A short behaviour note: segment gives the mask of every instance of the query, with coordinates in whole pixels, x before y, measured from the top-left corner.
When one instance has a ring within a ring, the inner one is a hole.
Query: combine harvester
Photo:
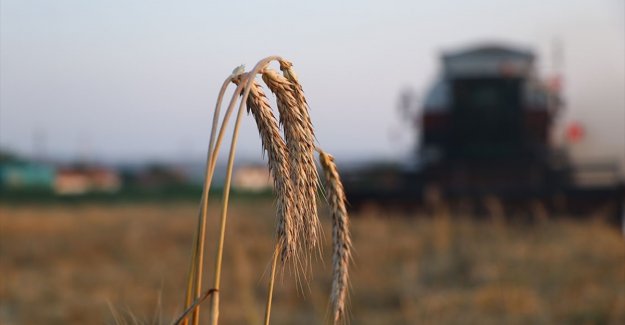
[[[552,139],[556,119],[563,107],[558,87],[540,80],[535,69],[535,56],[530,52],[503,46],[481,46],[442,55],[442,71],[425,98],[416,123],[420,138],[415,157],[410,164],[403,167],[369,167],[353,170],[347,175],[345,184],[350,206],[355,210],[372,205],[382,209],[398,209],[411,210],[423,208],[432,200],[442,200],[452,205],[462,205],[478,214],[489,210],[488,205],[497,205],[506,215],[589,216],[601,214],[620,224],[623,212],[624,186],[617,164],[600,163],[582,167],[573,165],[565,146],[557,147]]]

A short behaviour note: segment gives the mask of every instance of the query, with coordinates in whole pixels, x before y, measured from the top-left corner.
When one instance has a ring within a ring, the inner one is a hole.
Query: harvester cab
[[[421,134],[417,157],[429,181],[452,191],[459,191],[467,193],[538,190],[548,185],[546,181],[552,182],[553,174],[556,170],[553,161],[557,151],[551,144],[550,133],[559,108],[558,94],[552,91],[538,78],[534,68],[534,55],[527,51],[498,46],[483,46],[455,52],[442,55],[442,71],[426,97],[420,121]]]

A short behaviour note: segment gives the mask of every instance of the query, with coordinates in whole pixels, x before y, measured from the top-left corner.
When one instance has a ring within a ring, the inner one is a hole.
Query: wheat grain
[[[346,206],[346,200],[342,183],[333,157],[319,149],[320,160],[324,173],[326,181],[326,193],[331,210],[333,228],[332,232],[333,244],[333,280],[331,294],[331,301],[333,308],[333,317],[335,324],[345,317],[346,299],[348,288],[349,275],[348,268],[351,257],[351,242],[349,230],[349,221]]]
[[[304,99],[300,101],[294,90],[293,84],[285,77],[270,69],[264,69],[262,77],[270,90],[276,95],[278,108],[280,115],[280,122],[283,128],[290,159],[290,174],[297,195],[296,200],[296,207],[298,214],[298,227],[302,240],[301,244],[306,244],[302,249],[305,253],[317,245],[320,229],[320,223],[318,218],[316,198],[318,185],[318,177],[314,160],[314,136]]]

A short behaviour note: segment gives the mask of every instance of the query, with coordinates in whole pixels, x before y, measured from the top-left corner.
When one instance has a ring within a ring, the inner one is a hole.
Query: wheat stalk
[[[237,68],[224,84],[220,92],[214,114],[208,153],[205,179],[191,265],[189,271],[185,304],[185,311],[178,320],[187,323],[186,317],[191,311],[193,324],[199,323],[199,304],[210,296],[210,325],[218,324],[221,274],[230,189],[235,153],[244,106],[255,119],[264,151],[268,157],[268,166],[272,174],[277,196],[277,240],[273,257],[265,313],[265,324],[269,324],[276,270],[279,258],[283,263],[293,260],[297,266],[300,253],[306,254],[317,245],[321,229],[317,214],[316,198],[319,182],[314,160],[314,134],[308,111],[308,106],[301,87],[290,62],[276,56],[272,56],[259,61],[250,72],[245,74],[242,67]],[[344,318],[351,244],[349,237],[348,222],[342,185],[331,156],[319,150],[321,163],[327,179],[327,188],[333,219],[333,266],[334,272],[331,298],[333,306],[335,323]],[[229,119],[238,101],[239,106],[230,145],[222,205],[213,287],[209,289],[210,294],[200,295],[203,264],[204,242],[208,195],[220,148]],[[278,109],[285,136],[281,136],[279,126],[261,86],[254,77],[261,72],[263,79],[272,92],[276,94]],[[221,102],[229,81],[237,85],[216,137]],[[266,67],[271,61],[278,61],[284,76]]]
[[[346,208],[346,200],[342,183],[333,157],[318,148],[320,162],[324,172],[326,183],[326,195],[331,209],[333,230],[332,228],[333,248],[333,278],[331,294],[331,302],[333,310],[333,317],[334,323],[338,323],[345,315],[349,276],[348,268],[351,257],[351,247],[352,247],[349,230],[349,220]]]
[[[188,274],[185,301],[185,309],[191,305],[192,295],[199,299],[201,289],[204,251],[205,243],[206,220],[210,187],[214,173],[216,161],[225,128],[222,127],[216,140],[215,138],[222,101],[228,86],[237,75],[241,73],[244,67],[240,66],[224,81],[220,90],[215,106],[207,156],[207,161],[204,184],[198,220],[194,242],[194,246],[191,263]],[[222,126],[226,124],[229,118],[233,108],[235,100],[242,88],[237,87],[223,120]],[[192,321],[194,325],[198,323],[199,319],[199,306],[193,309],[193,316]],[[188,319],[184,319],[184,325],[188,323]]]
[[[280,122],[283,128],[289,154],[291,179],[296,193],[296,207],[298,214],[298,228],[300,236],[304,239],[302,251],[307,252],[317,245],[320,229],[320,223],[318,218],[316,198],[318,185],[318,177],[314,157],[314,136],[305,100],[300,98],[294,90],[295,86],[285,77],[270,69],[263,69],[262,77],[269,89],[276,95],[278,110],[280,114]]]
[[[235,155],[235,151],[238,139],[240,124],[244,107],[248,98],[255,75],[267,64],[269,59],[265,59],[258,63],[247,75],[247,79],[241,84],[245,84],[238,110],[233,132],[228,158],[225,182],[224,183],[224,192],[222,202],[222,210],[220,218],[219,237],[218,236],[217,249],[214,271],[215,271],[213,288],[216,292],[210,296],[209,320],[211,325],[217,325],[219,314],[219,295],[224,247],[230,190]],[[220,131],[220,135],[225,128],[225,119]],[[236,102],[236,98],[232,98],[231,105]]]

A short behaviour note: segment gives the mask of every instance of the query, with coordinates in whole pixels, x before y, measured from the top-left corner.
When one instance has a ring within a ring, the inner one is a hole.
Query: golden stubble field
[[[618,230],[598,221],[547,221],[537,224],[476,221],[459,215],[412,218],[393,217],[381,212],[369,212],[352,217],[352,229],[355,252],[352,274],[350,309],[352,324],[625,324],[625,243]],[[93,204],[25,206],[0,205],[0,324],[114,324],[118,323],[169,324],[181,310],[197,210],[196,203]],[[223,324],[259,324],[262,319],[275,224],[272,202],[261,200],[234,200],[226,239],[221,318]],[[278,278],[272,315],[273,324],[329,324],[328,297],[331,279],[330,232],[328,218],[323,218],[326,239],[323,254],[315,263],[313,279],[302,290],[286,268]],[[212,208],[210,220],[207,263],[212,266],[218,209]]]

